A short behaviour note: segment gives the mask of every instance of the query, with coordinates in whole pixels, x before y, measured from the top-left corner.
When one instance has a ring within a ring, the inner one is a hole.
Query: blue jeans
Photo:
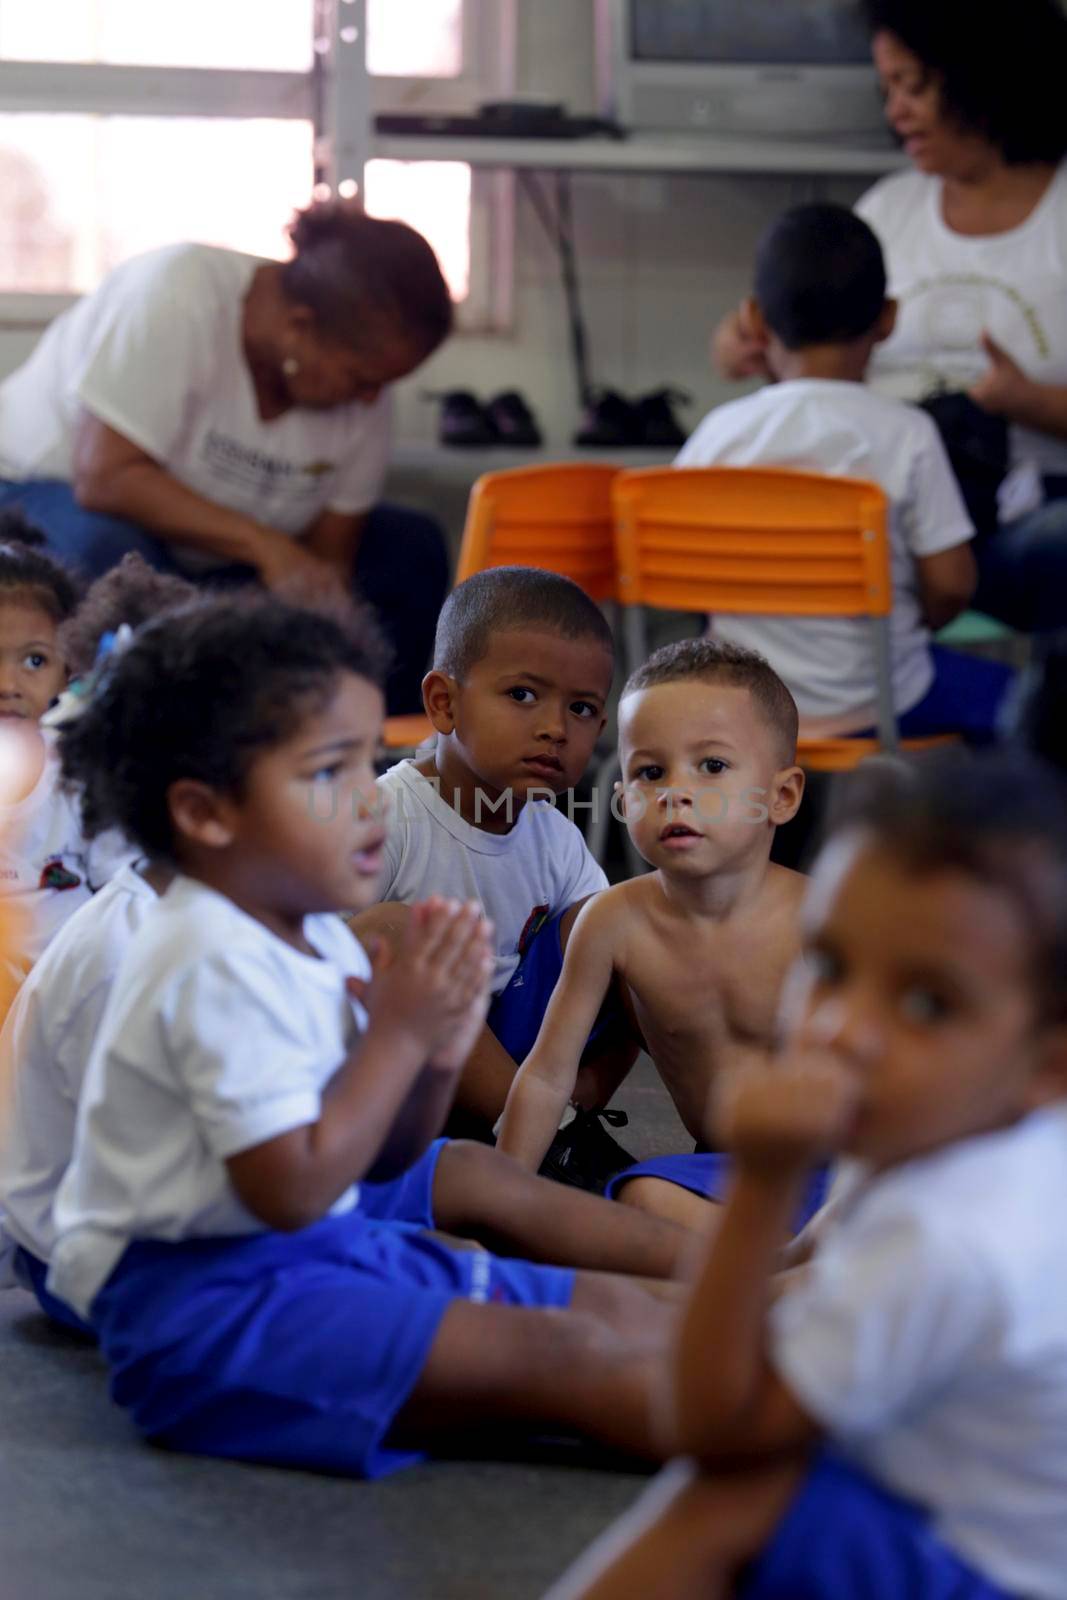
[[[974,548],[979,570],[979,582],[972,606],[1024,632],[1046,632],[1067,626],[1067,480],[1056,479],[1047,487],[1059,497],[1048,499],[1044,505],[1013,522],[1002,526],[992,537],[978,542]]]
[[[353,580],[360,595],[375,608],[393,649],[394,663],[387,681],[387,709],[391,715],[422,710],[421,681],[429,662],[438,615],[449,584],[448,560],[442,531],[435,520],[418,512],[383,504],[369,511],[354,565]],[[92,580],[116,565],[127,551],[136,551],[157,571],[179,572],[165,544],[129,520],[87,511],[78,504],[68,483],[57,480],[0,481],[0,508],[19,506],[28,521],[44,533],[50,552]],[[226,568],[225,579],[256,576],[251,568]],[[211,582],[219,573],[193,580]]]

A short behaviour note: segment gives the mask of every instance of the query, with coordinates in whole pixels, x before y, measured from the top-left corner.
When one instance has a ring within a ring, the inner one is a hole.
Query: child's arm
[[[936,554],[917,558],[916,565],[919,598],[924,622],[934,631],[946,626],[967,607],[974,593],[977,579],[977,568],[969,544],[962,544]]]
[[[575,1087],[581,1055],[611,982],[614,965],[613,922],[618,922],[619,908],[610,889],[593,898],[581,912],[568,939],[561,976],[551,999],[534,1048],[515,1076],[506,1104],[497,1147],[536,1172],[552,1140]]]
[[[404,944],[397,958],[373,980],[367,995],[368,1029],[328,1084],[322,1096],[319,1119],[234,1155],[227,1162],[230,1178],[244,1204],[263,1221],[278,1229],[298,1229],[322,1217],[339,1196],[376,1166],[413,1086],[427,1066],[441,1078],[433,1114],[440,1115],[458,1072],[457,1053],[469,1051],[470,1030],[481,1025],[491,968],[488,932],[479,906],[432,900],[414,909]]]
[[[854,1111],[858,1091],[854,1080],[831,1060],[800,1057],[792,1062],[742,1068],[721,1078],[718,1125],[736,1160],[736,1174],[684,1321],[674,1382],[675,1445],[679,1453],[696,1455],[704,1461],[765,1455],[802,1447],[816,1436],[816,1426],[774,1372],[766,1355],[766,1318],[773,1294],[773,1279],[808,1169],[838,1143]]]

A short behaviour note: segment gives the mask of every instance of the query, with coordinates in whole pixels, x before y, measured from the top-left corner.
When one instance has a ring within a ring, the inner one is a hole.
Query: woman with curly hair
[[[978,543],[980,582],[974,605],[1025,630],[1067,625],[1067,101],[1062,88],[1067,62],[1067,17],[1057,0],[1015,0],[1011,7],[989,0],[864,0],[888,122],[911,161],[911,168],[878,181],[856,206],[883,243],[891,294],[900,305],[896,332],[873,356],[871,382],[898,398],[919,401],[945,391],[957,397],[954,431],[965,461],[972,450],[1007,473],[988,536]],[[764,371],[763,350],[739,311],[726,319],[715,336],[715,361],[725,376],[745,377]]]
[[[427,517],[378,504],[390,446],[389,386],[418,367],[445,340],[452,326],[451,298],[432,250],[423,238],[404,224],[369,218],[357,206],[331,201],[298,213],[290,229],[294,258],[283,263],[207,245],[179,243],[122,263],[90,294],[51,325],[27,362],[0,386],[0,504],[18,502],[60,556],[93,578],[135,549],[153,566],[197,575],[257,578],[271,589],[298,572],[327,585],[355,586],[380,613],[397,661],[389,687],[390,710],[416,710],[436,619],[449,579],[441,530]]]

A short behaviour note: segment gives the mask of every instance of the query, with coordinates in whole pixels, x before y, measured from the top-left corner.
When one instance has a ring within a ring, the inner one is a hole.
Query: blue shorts
[[[1017,676],[1013,668],[1003,663],[935,644],[929,647],[935,669],[934,680],[926,695],[909,711],[898,717],[898,730],[901,738],[920,738],[957,733],[970,745],[987,745],[994,740],[1009,691]],[[873,737],[877,730],[870,728],[855,737]]]
[[[411,1227],[367,1221],[357,1210],[292,1233],[274,1232],[177,1242],[137,1241],[130,1245],[92,1305],[91,1317],[111,1372],[111,1394],[145,1436],[180,1451],[363,1477],[376,1477],[423,1459],[422,1451],[392,1449],[386,1438],[421,1374],[442,1318],[455,1299],[529,1307],[565,1307],[573,1297],[574,1271],[503,1260],[483,1252],[452,1250]]]
[[[447,1140],[439,1139],[434,1141],[420,1159],[398,1178],[381,1183],[361,1182],[359,1192],[359,1211],[362,1216],[371,1221],[410,1224],[420,1228],[433,1229],[436,1225],[433,1212],[433,1184],[438,1160]]]
[[[605,1191],[607,1198],[616,1198],[625,1184],[636,1178],[653,1178],[672,1183],[708,1200],[721,1202],[725,1199],[731,1173],[732,1163],[730,1156],[722,1153],[696,1153],[651,1158],[626,1169],[611,1179]],[[811,1175],[794,1224],[798,1232],[823,1205],[829,1185],[829,1169],[819,1167]]]
[[[19,1245],[14,1254],[14,1270],[19,1282],[35,1296],[41,1309],[49,1319],[94,1341],[97,1337],[92,1327],[80,1318],[74,1310],[49,1292],[46,1286],[48,1267],[46,1263]]]
[[[761,1556],[742,1579],[735,1592],[743,1600],[951,1600],[1010,1600],[1006,1593],[971,1569],[932,1530],[922,1508],[900,1499],[833,1454],[827,1452],[818,1459]]]
[[[563,960],[561,921],[566,912],[561,912],[545,920],[533,929],[522,945],[519,964],[505,988],[493,1000],[486,1020],[489,1028],[512,1060],[521,1064],[533,1049],[549,1002],[561,975]],[[615,1010],[609,998],[603,1005],[588,1042],[594,1042]]]

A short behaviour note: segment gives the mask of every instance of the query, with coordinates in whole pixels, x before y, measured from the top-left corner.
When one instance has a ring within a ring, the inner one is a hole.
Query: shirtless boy
[[[500,1133],[499,1147],[536,1171],[574,1088],[580,1053],[614,975],[628,995],[635,1025],[700,1153],[716,1145],[710,1090],[720,1067],[772,1048],[780,988],[798,947],[797,915],[804,883],[802,876],[768,861],[774,830],[796,815],[805,781],[795,761],[797,711],[789,691],[761,657],[740,648],[701,638],[657,651],[625,685],[618,718],[626,824],[634,845],[655,871],[601,893],[584,906],[571,933],[561,977],[534,1047],[511,1089]],[[724,1163],[720,1156],[668,1157],[627,1169],[612,1186],[626,1201],[699,1227],[708,1199],[720,1196]]]

